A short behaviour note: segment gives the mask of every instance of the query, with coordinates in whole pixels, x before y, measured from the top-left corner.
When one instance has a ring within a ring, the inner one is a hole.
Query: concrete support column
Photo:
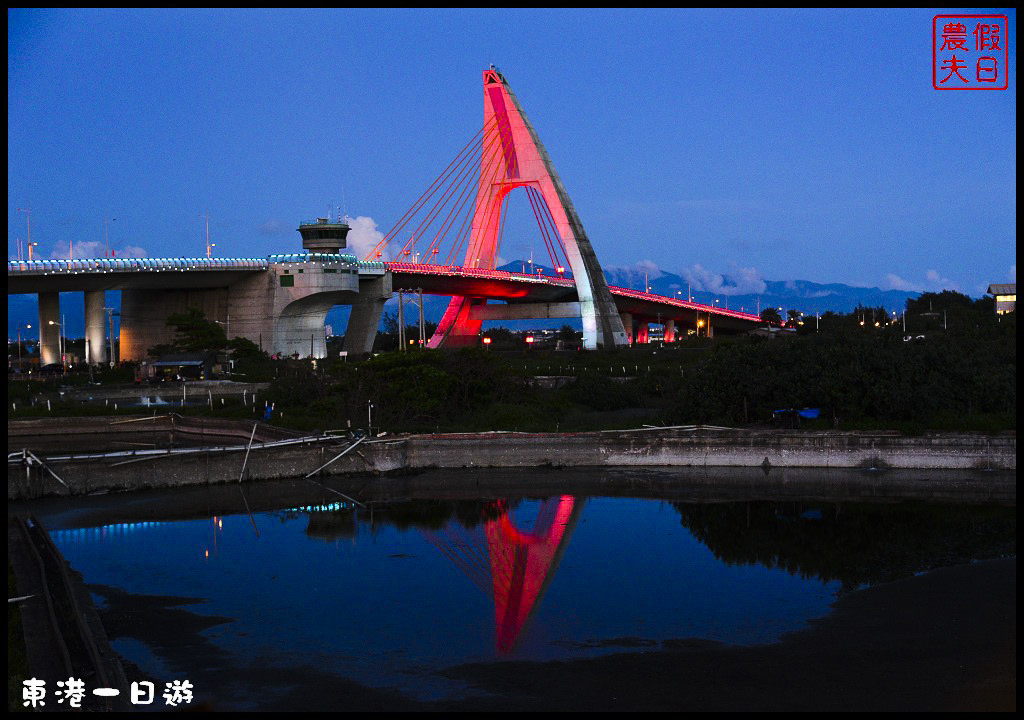
[[[637,327],[637,344],[649,344],[649,327],[650,323],[646,321],[641,321]]]
[[[353,355],[363,355],[372,352],[374,342],[381,320],[385,304],[392,294],[391,276],[389,274],[374,280],[360,280],[358,299],[353,302],[350,316],[343,343],[344,350]]]
[[[633,332],[632,313],[620,313],[621,320],[629,345],[633,345],[634,340]]]
[[[85,321],[86,361],[90,364],[104,364],[106,360],[106,335],[105,331],[106,319],[104,308],[105,304],[105,292],[101,290],[85,292]]]
[[[373,346],[381,320],[386,300],[382,298],[367,300],[352,304],[350,316],[344,337],[343,346],[346,352],[353,355],[362,355],[372,352]]]
[[[663,337],[665,343],[675,342],[675,323],[674,319],[668,319],[664,325],[664,333]]]
[[[57,363],[61,362],[60,349],[60,340],[62,329],[59,325],[60,321],[60,307],[59,292],[48,292],[38,294],[40,351],[40,362],[41,366]]]
[[[707,328],[707,338],[714,338],[713,325],[710,313],[708,317]]]

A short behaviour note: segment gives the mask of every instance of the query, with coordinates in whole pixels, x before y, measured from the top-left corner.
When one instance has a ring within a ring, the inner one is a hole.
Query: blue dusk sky
[[[492,63],[502,71],[546,146],[603,265],[679,272],[695,285],[752,293],[763,280],[806,280],[916,291],[954,289],[978,297],[991,282],[1016,282],[1016,31],[1014,11],[855,10],[8,10],[8,256],[15,259],[27,233],[28,209],[38,258],[103,256],[105,242],[121,256],[203,256],[207,216],[218,256],[257,257],[299,249],[298,222],[339,211],[350,217],[357,250],[391,228],[483,124],[482,70]],[[932,88],[932,18],[939,12],[987,12],[1009,16],[1009,89],[1002,91],[938,91]],[[515,260],[543,247],[526,223],[506,237],[500,255]]]

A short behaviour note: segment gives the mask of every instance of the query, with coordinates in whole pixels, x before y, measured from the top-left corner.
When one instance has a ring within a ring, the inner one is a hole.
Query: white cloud
[[[347,249],[361,260],[371,253],[384,237],[384,234],[377,229],[377,224],[372,218],[364,216],[353,218],[346,216],[344,221],[351,227],[347,237]]]
[[[73,254],[73,259],[95,259],[103,257],[107,254],[103,244],[97,241],[82,241],[71,244],[58,241],[48,257],[52,259],[71,259]],[[111,249],[111,256],[125,258],[139,258],[148,257],[147,251],[143,247],[127,245],[120,248]]]
[[[931,269],[926,271],[924,281],[920,282],[906,279],[894,273],[887,273],[881,284],[881,290],[895,290],[920,293],[927,292],[938,292],[944,290],[952,290],[958,292],[962,292],[961,286],[954,280],[944,277],[937,270]]]
[[[137,246],[124,246],[124,247],[116,251],[116,256],[126,258],[143,258],[148,256],[146,250]]]
[[[103,257],[104,251],[101,243],[97,241],[85,241],[74,243],[63,243],[58,241],[50,255],[50,259],[89,259]]]
[[[635,270],[639,273],[647,273],[648,279],[652,280],[662,276],[663,274],[657,264],[650,260],[645,259],[640,261],[635,264]]]
[[[949,278],[944,278],[935,270],[930,269],[926,273],[926,284],[931,291],[952,290],[959,292],[961,291],[959,284]]]
[[[765,291],[766,285],[756,268],[732,268],[726,276],[706,269],[697,264],[682,271],[682,277],[687,280],[693,291],[715,293],[725,295],[760,294]]]
[[[284,236],[289,234],[289,230],[279,221],[271,218],[259,226],[258,230],[260,234],[274,236]]]
[[[751,294],[762,294],[766,289],[766,284],[761,277],[759,272],[754,268],[746,268],[734,267],[727,273],[726,277],[732,281],[734,288],[730,291],[724,293],[730,295]]]
[[[893,273],[888,273],[881,284],[881,290],[895,290],[919,293],[925,291],[923,286],[904,279]]]

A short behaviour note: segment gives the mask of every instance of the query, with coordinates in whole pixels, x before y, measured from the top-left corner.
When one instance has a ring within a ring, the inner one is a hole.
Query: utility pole
[[[399,298],[398,315],[398,340],[399,350],[404,352],[406,350],[405,345],[405,330],[404,307],[404,290],[399,288],[398,293]]]
[[[103,222],[104,228],[104,237],[105,253],[104,257],[110,257],[109,242],[109,237],[108,228],[109,222],[116,221],[116,218],[109,218],[111,219],[104,218]]]
[[[108,325],[109,361],[109,366],[112,370],[115,365],[113,349],[112,322],[112,317],[115,312],[115,308],[105,307],[103,309],[107,312],[108,318]]]
[[[419,349],[425,349],[425,335],[424,318],[423,295],[422,288],[417,289],[419,304]]]
[[[30,209],[17,208],[18,211],[26,213],[27,219],[27,233],[28,255],[28,259],[31,260],[32,258],[31,224],[31,213]]]
[[[206,256],[209,260],[212,255],[212,248],[216,245],[211,245],[210,241],[209,224],[209,213],[207,210],[205,214],[206,228]],[[204,218],[204,215],[199,216]]]

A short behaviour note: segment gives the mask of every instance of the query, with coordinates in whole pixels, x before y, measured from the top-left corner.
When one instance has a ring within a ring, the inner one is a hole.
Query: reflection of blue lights
[[[323,512],[352,509],[353,505],[349,503],[339,501],[328,505],[312,505],[300,506],[284,510],[284,512]]]
[[[85,542],[105,539],[111,537],[122,537],[137,530],[147,529],[170,524],[166,522],[147,521],[143,522],[119,523],[87,528],[67,529],[59,529],[50,531],[51,538],[55,541]]]
[[[50,535],[55,542],[68,542],[79,543],[97,541],[114,537],[123,537],[137,531],[175,524],[175,521],[146,521],[142,522],[117,523],[94,527],[71,529],[58,529],[50,531]],[[339,511],[354,509],[354,504],[340,501],[329,504],[299,506],[283,510],[283,512],[304,513]],[[215,522],[220,516],[212,518]]]

